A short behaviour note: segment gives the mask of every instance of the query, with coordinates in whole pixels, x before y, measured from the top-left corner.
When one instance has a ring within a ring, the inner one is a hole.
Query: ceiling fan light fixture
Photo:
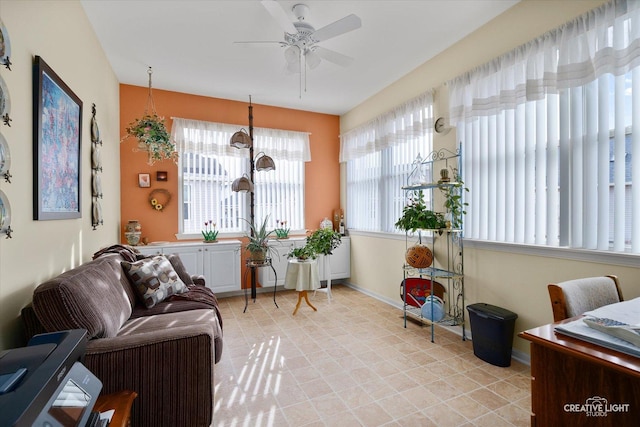
[[[300,51],[299,47],[295,45],[291,45],[285,50],[284,54],[287,64],[291,64],[294,63],[299,62],[300,58]]]
[[[252,146],[252,142],[251,138],[243,128],[233,134],[230,140],[230,146],[241,149],[242,148],[248,148]]]
[[[305,61],[308,67],[313,70],[314,69],[321,63],[321,58],[315,51],[311,50],[310,50],[305,53]]]

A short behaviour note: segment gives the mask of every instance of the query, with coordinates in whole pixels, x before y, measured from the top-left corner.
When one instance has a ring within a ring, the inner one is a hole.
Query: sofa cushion
[[[167,258],[160,255],[134,262],[123,261],[122,266],[125,272],[131,281],[138,295],[147,308],[150,308],[172,295],[186,292],[188,289],[176,272]]]
[[[189,286],[194,284],[193,280],[191,276],[187,271],[179,255],[174,253],[175,254],[166,254],[165,256],[170,262],[172,266],[178,275],[185,285]]]
[[[61,274],[56,277],[41,284],[34,290],[33,307],[39,321],[47,332],[82,328],[87,330],[89,338],[106,338],[116,336],[121,327],[131,316],[132,308],[124,286],[129,286],[120,266],[122,259],[119,255],[109,255],[84,264]]]

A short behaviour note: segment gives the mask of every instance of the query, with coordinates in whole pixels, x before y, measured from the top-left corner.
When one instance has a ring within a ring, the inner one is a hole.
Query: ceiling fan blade
[[[314,52],[323,59],[341,66],[346,67],[350,65],[353,61],[353,58],[342,54],[335,51],[324,48],[320,46],[316,46],[313,48],[313,52]]]
[[[276,44],[285,45],[287,44],[281,41],[234,41],[233,44]]]
[[[361,28],[361,21],[359,17],[353,13],[347,16],[323,27],[314,32],[311,36],[315,41],[323,41],[356,29]]]
[[[277,1],[273,0],[262,0],[261,3],[265,8],[278,23],[281,28],[286,32],[292,34],[296,34],[297,30],[284,10]]]

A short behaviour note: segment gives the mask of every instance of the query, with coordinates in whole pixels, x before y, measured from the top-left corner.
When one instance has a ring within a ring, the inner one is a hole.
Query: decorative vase
[[[136,246],[140,243],[140,239],[141,233],[139,232],[125,232],[125,238],[127,239],[127,243],[132,246]]]
[[[333,222],[326,217],[321,221],[320,226],[320,228],[323,229],[333,229]]]
[[[141,225],[138,220],[129,220],[126,226],[125,227],[125,231],[129,233],[133,233],[135,232],[140,233],[141,231]]]
[[[448,169],[444,168],[440,170],[440,177],[441,177],[439,182],[441,183],[445,183],[450,182],[449,173]]]

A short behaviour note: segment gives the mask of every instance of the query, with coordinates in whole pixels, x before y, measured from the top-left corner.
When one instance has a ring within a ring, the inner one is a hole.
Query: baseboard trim
[[[367,289],[362,288],[345,280],[342,284],[348,287],[364,294],[385,303],[402,311],[404,306],[399,302],[380,295]],[[530,366],[530,355],[516,349],[512,349],[512,358],[521,363]],[[456,334],[462,338],[463,335],[462,326],[454,326],[438,325]],[[470,328],[465,328],[464,335],[464,339],[467,340],[472,341],[472,334]]]

